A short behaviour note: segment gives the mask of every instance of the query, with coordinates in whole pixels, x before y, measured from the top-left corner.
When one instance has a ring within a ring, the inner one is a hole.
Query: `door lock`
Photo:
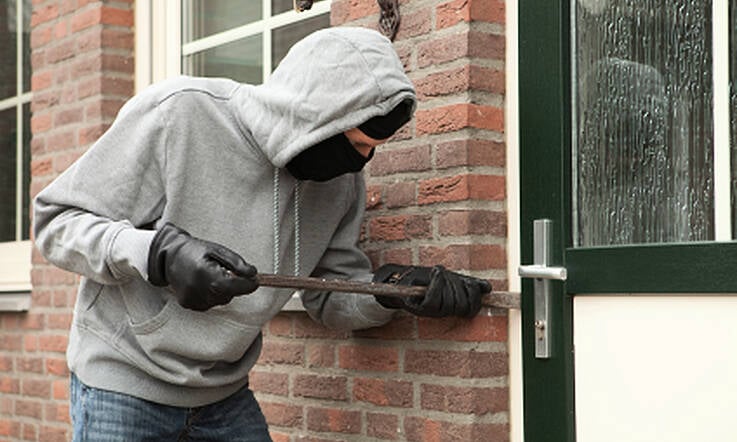
[[[566,281],[567,277],[567,270],[563,267],[553,267],[549,266],[552,260],[552,248],[553,244],[552,231],[553,222],[549,219],[538,219],[533,222],[533,232],[534,264],[520,266],[518,272],[521,278],[534,278],[534,317],[535,339],[535,358],[551,358],[551,320],[550,307],[552,292],[550,283],[554,280]]]

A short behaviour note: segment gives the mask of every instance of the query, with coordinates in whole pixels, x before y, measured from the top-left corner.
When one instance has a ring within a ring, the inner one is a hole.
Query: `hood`
[[[355,127],[376,116],[385,115],[406,98],[416,103],[415,91],[389,39],[370,29],[354,27],[337,27],[320,30],[311,34],[295,44],[266,82],[258,86],[246,88],[248,104],[242,110],[245,123],[267,158],[277,167],[284,167],[294,156],[315,144],[336,134]]]

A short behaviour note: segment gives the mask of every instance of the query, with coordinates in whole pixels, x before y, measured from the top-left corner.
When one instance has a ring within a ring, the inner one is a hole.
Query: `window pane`
[[[312,18],[278,28],[272,31],[272,69],[273,71],[286,54],[292,45],[312,32],[330,26],[330,14],[323,14]]]
[[[30,219],[30,185],[31,177],[30,164],[31,154],[30,150],[31,138],[31,132],[30,117],[31,119],[30,103],[25,103],[22,108],[23,114],[23,148],[22,183],[23,187],[22,192],[22,198],[23,204],[22,211],[22,223],[21,240],[28,240],[30,237],[30,230],[31,226]]]
[[[27,92],[31,90],[31,57],[30,38],[31,24],[32,2],[31,0],[23,0],[23,10],[22,57],[23,71],[22,75],[23,79],[23,92]]]
[[[708,240],[713,239],[713,152],[711,4],[702,0],[614,0],[607,2],[592,0],[576,0],[574,71],[574,183],[575,243],[579,246]]]
[[[17,194],[16,190],[17,162],[17,154],[16,139],[17,129],[16,108],[11,108],[0,112],[0,242],[16,240],[15,230],[16,226],[16,208]]]
[[[197,76],[216,77],[224,77],[245,83],[258,84],[262,82],[263,69],[262,52],[262,35],[256,35],[183,57],[182,69],[185,74]]]
[[[184,43],[199,39],[207,36],[262,19],[262,0],[182,0],[182,7],[183,20],[182,37]]]
[[[16,0],[0,0],[0,61],[0,95],[0,99],[7,98],[16,95],[17,76],[17,39]]]

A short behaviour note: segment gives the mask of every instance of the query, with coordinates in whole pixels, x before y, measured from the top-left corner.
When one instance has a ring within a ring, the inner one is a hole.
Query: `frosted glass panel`
[[[573,192],[575,245],[584,247],[600,245],[698,241],[713,239],[713,150],[711,4],[702,0],[574,0],[575,7],[573,48]]]

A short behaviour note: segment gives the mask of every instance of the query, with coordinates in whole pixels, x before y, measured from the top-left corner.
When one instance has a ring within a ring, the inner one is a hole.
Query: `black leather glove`
[[[492,288],[490,283],[486,280],[463,275],[449,271],[442,266],[426,267],[405,266],[393,264],[386,264],[378,269],[374,274],[374,282],[388,283],[402,285],[413,285],[428,286],[425,297],[413,297],[407,298],[383,296],[375,296],[378,302],[388,308],[401,308],[418,316],[437,317],[455,316],[464,317],[473,317],[479,312],[483,295],[490,292]]]
[[[217,305],[226,305],[235,296],[254,292],[258,287],[256,267],[245,262],[243,258],[233,251],[222,245],[192,237],[190,234],[170,223],[166,223],[155,235],[149,250],[148,261],[148,280],[155,286],[170,286],[179,304],[186,308],[199,311],[205,311]]]

